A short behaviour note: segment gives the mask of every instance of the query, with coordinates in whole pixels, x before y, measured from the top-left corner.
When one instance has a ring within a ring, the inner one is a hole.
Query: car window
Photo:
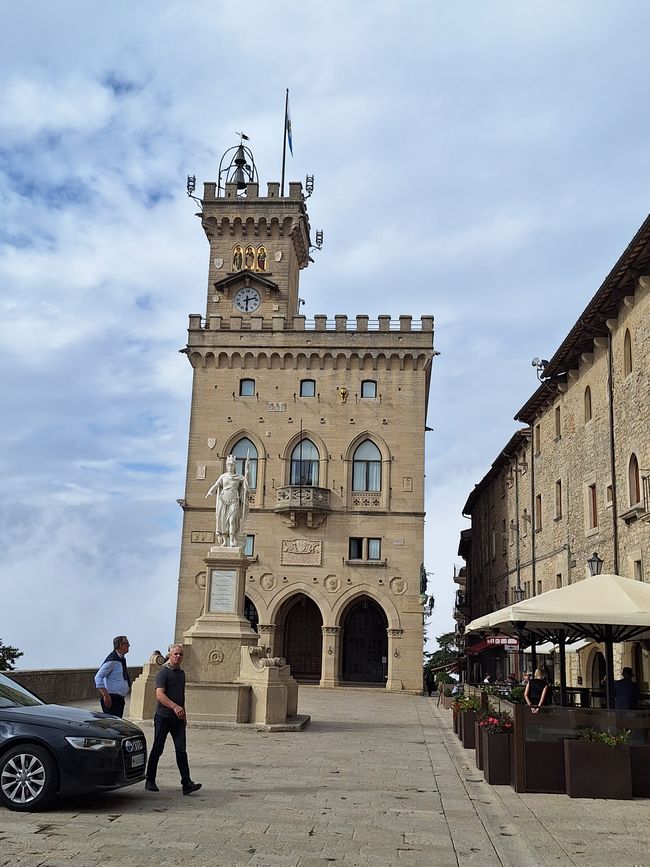
[[[19,684],[5,676],[0,674],[0,709],[17,706],[29,706],[42,705],[43,702]]]

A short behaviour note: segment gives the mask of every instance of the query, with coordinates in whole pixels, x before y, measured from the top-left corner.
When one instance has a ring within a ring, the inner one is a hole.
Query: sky
[[[221,156],[243,130],[249,137],[262,184],[280,179],[285,88],[290,88],[294,156],[287,157],[287,180],[315,175],[315,191],[308,204],[312,229],[324,230],[324,247],[300,279],[304,314],[435,315],[435,350],[427,433],[425,559],[436,608],[427,628],[431,639],[453,629],[454,569],[467,496],[519,425],[512,418],[538,385],[531,358],[550,358],[647,215],[650,169],[647,44],[650,8],[643,0],[456,0],[269,2],[150,0],[96,4],[75,0],[0,4],[0,463],[0,639],[25,651],[19,668],[96,666],[117,633],[129,634],[133,665],[173,639],[177,584],[189,412],[191,369],[184,355],[188,314],[205,312],[208,246],[185,189],[187,175],[214,182]]]

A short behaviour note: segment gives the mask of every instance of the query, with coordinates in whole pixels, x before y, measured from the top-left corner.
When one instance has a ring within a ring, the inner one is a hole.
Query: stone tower
[[[262,196],[258,184],[233,182],[204,184],[201,221],[210,246],[206,316],[190,315],[186,353],[194,371],[175,640],[180,640],[201,613],[204,598],[206,553],[214,542],[214,505],[204,496],[233,453],[240,473],[248,457],[250,486],[246,552],[252,560],[245,581],[246,613],[272,657],[285,656],[296,679],[329,687],[347,684],[377,684],[390,690],[421,691],[423,627],[424,434],[433,348],[433,317],[381,316],[374,322],[366,315],[307,318],[299,313],[299,276],[310,261],[310,227],[301,183],[289,183],[289,196],[281,196],[279,183],[270,183]]]

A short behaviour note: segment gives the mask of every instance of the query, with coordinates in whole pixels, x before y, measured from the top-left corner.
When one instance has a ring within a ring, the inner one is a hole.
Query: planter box
[[[632,778],[629,745],[621,745],[613,748],[603,744],[571,739],[564,742],[566,792],[569,796],[575,798],[631,799],[633,795],[632,790]]]
[[[564,752],[564,742],[531,741],[525,743],[525,766],[526,778],[525,791],[537,793],[566,793],[566,782]]]
[[[476,712],[471,710],[468,710],[461,715],[462,721],[461,739],[464,748],[469,749],[475,749],[475,734]]]
[[[482,731],[482,740],[483,768],[485,779],[490,785],[510,785],[510,745],[511,735],[507,733],[490,733]]]
[[[650,745],[630,745],[631,774],[632,778],[632,790],[633,796],[646,798],[650,797]]]
[[[459,730],[459,719],[458,715],[454,710],[452,713],[452,724],[453,732],[457,734],[458,734]]]
[[[483,770],[484,766],[483,759],[483,743],[482,732],[478,721],[475,721],[475,758],[477,769]]]

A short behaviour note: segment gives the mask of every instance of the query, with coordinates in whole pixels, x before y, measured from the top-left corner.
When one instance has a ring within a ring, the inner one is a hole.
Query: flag
[[[288,96],[287,92],[286,115],[286,133],[291,154],[293,157],[292,138],[292,132],[291,119],[289,105]]]

